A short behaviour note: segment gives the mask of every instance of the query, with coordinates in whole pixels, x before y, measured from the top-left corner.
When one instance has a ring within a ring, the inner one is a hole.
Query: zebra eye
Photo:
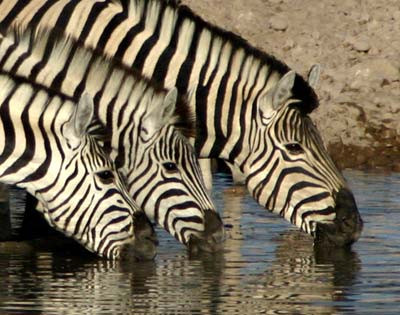
[[[288,143],[290,144],[286,144],[285,147],[291,154],[299,154],[304,153],[304,151],[301,145],[297,143]]]
[[[165,170],[169,173],[174,173],[178,171],[178,168],[176,164],[171,162],[166,162],[168,163],[163,163],[163,166]]]
[[[105,171],[97,172],[96,175],[100,180],[103,184],[109,184],[113,183],[114,179],[114,175],[112,171],[106,170]]]

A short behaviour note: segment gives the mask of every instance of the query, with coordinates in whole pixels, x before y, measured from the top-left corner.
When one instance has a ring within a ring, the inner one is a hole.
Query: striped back
[[[297,74],[291,89],[290,100],[286,99],[284,103],[296,102],[292,109],[299,112],[298,118],[305,121],[300,124],[288,124],[284,126],[276,122],[277,112],[270,102],[265,100],[265,95],[273,94],[282,78],[290,69],[283,63],[251,46],[240,37],[207,23],[184,6],[177,5],[175,1],[159,0],[137,0],[71,1],[67,3],[55,0],[36,0],[24,1],[20,0],[13,4],[2,4],[0,20],[5,28],[13,23],[23,25],[45,25],[59,28],[83,42],[87,46],[93,47],[169,87],[177,86],[179,93],[191,93],[194,101],[190,104],[195,108],[197,129],[195,145],[199,158],[221,158],[228,164],[236,178],[246,183],[251,193],[262,206],[282,215],[304,231],[311,233],[318,239],[324,239],[339,245],[351,243],[359,237],[362,224],[353,196],[340,173],[330,160],[326,151],[315,135],[303,141],[308,144],[299,143],[307,153],[301,159],[290,158],[292,143],[278,142],[285,137],[276,137],[280,133],[300,133],[301,131],[288,129],[310,124],[308,114],[318,106],[318,100],[311,86]],[[285,191],[298,190],[299,185],[306,182],[309,187],[301,197],[288,200],[284,193],[275,193],[280,189],[283,177]],[[280,156],[279,168],[271,164],[271,155]],[[307,211],[297,211],[306,203]],[[284,128],[273,133],[267,131],[277,128]],[[271,154],[258,155],[266,150]],[[309,165],[305,171],[301,170],[305,164]],[[315,200],[316,195],[326,197]],[[297,169],[294,175],[286,175]],[[302,139],[311,134],[304,133]],[[267,120],[263,115],[268,111]],[[268,199],[276,200],[267,204]],[[318,134],[314,127],[313,135]]]
[[[77,241],[91,251],[103,257],[111,259],[122,258],[125,254],[139,258],[153,258],[155,254],[155,246],[152,240],[144,239],[152,236],[153,230],[149,222],[144,219],[143,213],[130,197],[114,165],[102,149],[103,145],[98,136],[92,133],[93,102],[87,93],[83,95],[77,105],[63,96],[51,93],[37,85],[0,71],[0,182],[17,185],[36,197],[43,205],[42,213],[51,226]],[[148,246],[146,251],[141,250],[144,246]]]
[[[106,125],[111,140],[108,148],[113,159],[125,177],[130,194],[149,217],[157,222],[181,242],[192,247],[208,250],[215,250],[222,241],[222,223],[205,188],[194,150],[182,133],[191,133],[190,124],[191,119],[183,99],[177,99],[176,89],[169,91],[157,86],[109,60],[89,49],[85,49],[72,39],[68,39],[54,32],[43,30],[35,34],[29,30],[19,35],[11,30],[0,43],[0,68],[22,78],[26,78],[50,89],[75,99],[86,92],[94,96],[96,118]],[[176,111],[176,101],[181,103]]]

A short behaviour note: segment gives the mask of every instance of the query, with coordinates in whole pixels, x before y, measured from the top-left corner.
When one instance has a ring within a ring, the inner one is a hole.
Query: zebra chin
[[[204,215],[205,225],[204,231],[197,233],[192,233],[189,237],[189,239],[186,243],[190,253],[195,255],[195,254],[203,252],[216,252],[221,250],[223,246],[224,236],[224,227],[221,219],[218,213],[211,210],[207,210]]]
[[[352,193],[348,189],[342,188],[335,196],[336,205],[334,209],[336,216],[332,222],[316,222],[316,226],[314,234],[315,244],[319,246],[341,247],[348,246],[357,241],[360,237],[363,226],[363,222],[362,220]]]
[[[153,227],[151,223],[145,214],[141,212],[137,212],[133,215],[134,217],[134,238],[129,242],[123,244],[120,251],[118,259],[122,260],[131,261],[138,261],[153,260],[156,255],[157,251],[158,240]]]

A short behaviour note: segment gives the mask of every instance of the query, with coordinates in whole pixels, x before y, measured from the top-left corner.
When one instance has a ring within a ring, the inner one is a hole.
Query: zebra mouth
[[[335,209],[336,217],[333,221],[327,222],[317,222],[314,234],[315,239],[315,243],[327,246],[333,246],[337,247],[348,246],[350,245],[359,239],[363,227],[363,223],[352,194],[346,189],[341,189],[335,196],[336,205]]]
[[[190,254],[196,255],[197,254],[201,252],[202,253],[212,253],[217,252],[221,250],[223,246],[223,235],[220,235],[216,236],[216,235],[205,238],[198,237],[193,235],[190,239],[188,243],[188,247]]]
[[[216,252],[222,249],[224,238],[224,227],[221,219],[219,215],[215,212],[211,210],[207,210],[204,215],[205,225],[205,230],[199,234],[192,234],[188,242],[188,247],[191,254],[195,254],[199,252]]]
[[[330,224],[318,223],[315,233],[315,238],[314,240],[316,244],[325,246],[338,247],[350,246],[350,245],[358,240],[361,234],[362,220],[357,225],[361,227],[355,228],[353,222],[348,220],[344,220],[339,223],[335,222]]]
[[[125,244],[122,249],[121,258],[124,259],[139,261],[152,260],[156,256],[158,241],[156,234],[152,225],[144,213],[140,212],[134,213],[134,220],[135,224],[134,233],[135,234],[134,239],[130,242]]]
[[[121,256],[120,256],[122,260],[135,261],[145,261],[152,260],[155,258],[157,251],[156,249],[158,244],[158,240],[148,239],[141,239],[139,240],[135,239],[134,241],[124,245],[121,252]]]

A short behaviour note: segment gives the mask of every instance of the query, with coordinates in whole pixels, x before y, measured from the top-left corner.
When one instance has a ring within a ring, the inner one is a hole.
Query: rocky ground
[[[320,106],[312,116],[320,131],[329,150],[337,164],[342,168],[378,168],[386,170],[400,171],[400,4],[399,0],[217,0],[181,0],[206,20],[242,36],[255,46],[285,62],[292,68],[305,76],[312,64],[319,63],[322,67],[322,73],[317,93],[320,98]]]

